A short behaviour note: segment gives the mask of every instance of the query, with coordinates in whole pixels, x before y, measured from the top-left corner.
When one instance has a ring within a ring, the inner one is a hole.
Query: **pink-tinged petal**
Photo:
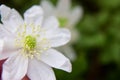
[[[14,54],[11,52],[7,52],[5,53],[0,53],[0,60],[6,59],[12,55]]]
[[[56,80],[54,73],[51,67],[50,67],[42,62],[37,60],[38,59],[33,58],[35,59],[30,59],[29,63],[28,70],[27,74],[30,79],[31,80]]]
[[[40,55],[40,60],[41,60],[50,66],[55,68],[65,70],[63,71],[71,72],[72,67],[70,62],[68,58],[67,58],[59,52],[53,49],[50,49]]]
[[[41,7],[36,5],[34,6],[33,6],[24,13],[24,16],[26,24],[31,24],[40,25],[41,26],[43,18],[43,11]]]
[[[11,57],[7,59],[3,65],[2,79],[3,80],[20,80],[24,77],[27,72],[28,64],[28,58],[24,56],[18,51],[19,52],[15,52],[15,54],[11,56]]]
[[[1,19],[3,23],[5,28],[11,32],[13,33],[16,32],[17,28],[23,23],[23,20],[19,13],[14,9],[10,9],[10,8],[4,5],[1,5],[0,7],[0,11]]]

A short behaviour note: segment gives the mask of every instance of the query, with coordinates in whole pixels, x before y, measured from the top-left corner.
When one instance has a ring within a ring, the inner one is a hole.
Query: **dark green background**
[[[120,80],[120,0],[72,0],[72,7],[76,6],[77,5],[83,6],[84,12],[83,18],[77,23],[75,28],[79,30],[80,37],[79,40],[74,43],[73,46],[77,54],[77,58],[73,63],[72,61],[73,66],[73,70],[72,73],[67,73],[63,71],[54,69],[56,74],[57,80]],[[20,12],[23,16],[24,11],[30,7],[35,4],[39,4],[41,2],[38,0],[0,0],[1,5],[2,4],[6,4],[6,5],[14,8]],[[49,0],[55,5],[56,5],[57,0]]]

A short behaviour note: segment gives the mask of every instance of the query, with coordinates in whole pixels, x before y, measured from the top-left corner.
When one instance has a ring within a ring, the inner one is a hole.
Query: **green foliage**
[[[114,9],[120,7],[120,0],[98,0],[98,2],[99,6],[100,6],[105,9]]]

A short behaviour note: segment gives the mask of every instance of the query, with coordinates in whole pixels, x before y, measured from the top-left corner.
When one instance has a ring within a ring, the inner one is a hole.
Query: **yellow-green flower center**
[[[23,24],[25,25],[20,25],[22,26],[18,27],[17,31],[17,35],[15,41],[16,47],[20,47],[21,48],[20,52],[21,50],[20,54],[21,52],[24,56],[33,59],[31,58],[35,57],[35,55],[39,55],[37,56],[36,56],[39,60],[39,56],[40,54],[47,50],[51,47],[50,44],[49,40],[45,37],[41,37],[39,33],[42,33],[42,36],[45,36],[46,34],[45,30],[43,29],[38,25],[38,27],[36,24],[36,26],[33,24]],[[23,29],[21,30],[19,32],[19,29]],[[30,31],[27,30],[28,28],[29,30]],[[36,40],[39,39],[41,40]]]
[[[30,35],[29,35],[25,37],[24,44],[24,49],[29,50],[33,50],[36,46],[36,38]]]
[[[58,18],[60,25],[60,27],[65,27],[68,22],[69,21],[65,18]]]

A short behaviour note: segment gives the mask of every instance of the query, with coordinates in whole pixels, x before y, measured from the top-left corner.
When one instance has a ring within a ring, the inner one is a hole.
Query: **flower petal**
[[[69,15],[70,20],[69,18],[70,22],[69,25],[73,26],[71,25],[75,26],[74,25],[81,19],[83,15],[83,11],[82,7],[79,6],[75,7],[72,11],[70,17]]]
[[[56,47],[64,45],[70,41],[71,35],[69,31],[69,30],[62,28],[63,29],[57,28],[55,29],[54,29],[46,31],[46,38],[49,40],[51,48],[52,47]]]
[[[58,28],[59,27],[59,23],[56,17],[53,16],[51,16],[45,20],[43,24],[43,28],[47,29],[47,30],[51,30],[55,28]],[[51,29],[51,28],[53,28]]]
[[[28,58],[27,57],[23,57],[23,56],[19,51],[17,52],[9,58],[7,60],[3,65],[3,71],[2,76],[2,80],[21,80],[25,75],[27,71],[28,63]]]
[[[11,55],[10,53],[11,53],[21,48],[15,46],[15,40],[11,38],[6,38],[6,37],[2,39],[0,39],[0,60],[5,59]]]
[[[4,41],[2,40],[0,40],[0,61],[1,60],[6,58],[9,57],[9,54],[5,54],[1,53],[3,51]]]
[[[0,53],[0,60],[1,60],[5,59],[9,57],[14,53],[11,52],[8,52],[4,53]]]
[[[40,61],[38,61],[38,60],[34,58],[35,59],[32,59],[29,61],[28,72],[27,74],[30,79],[33,80],[56,80],[55,77],[54,73],[52,69],[52,68],[45,64]]]
[[[43,11],[41,7],[36,5],[34,6],[33,6],[24,13],[25,22],[28,24],[33,24],[34,23],[36,25],[40,25],[41,26],[43,18]]]
[[[4,37],[8,37],[12,35],[13,36],[13,34],[12,34],[8,31],[6,29],[4,26],[5,25],[0,24],[0,39],[3,39]]]
[[[69,43],[70,44],[75,43],[80,37],[81,39],[81,35],[80,35],[78,30],[73,26],[72,25],[70,29],[70,26],[69,29],[71,33],[71,37],[72,37]]]
[[[8,7],[4,5],[1,5],[0,8],[1,19],[7,30],[8,29],[10,31],[14,33],[17,29],[17,27],[18,27],[23,23],[23,19],[22,18],[19,14],[15,9],[11,9]]]
[[[53,49],[50,49],[40,55],[40,60],[41,60],[52,67],[64,70],[68,72],[71,72],[71,64],[68,58],[67,58],[59,52]]]
[[[71,0],[59,0],[57,5],[57,9],[61,12],[66,12],[70,10],[71,4]]]
[[[55,15],[53,14],[55,9],[51,2],[47,0],[42,0],[41,5],[45,13],[45,17],[46,17],[50,16]]]
[[[1,38],[3,38],[3,36],[2,32],[3,34],[3,29],[2,31],[3,26],[0,22],[0,33],[1,35],[2,34],[1,36],[0,34],[0,39]]]
[[[6,38],[0,39],[1,44],[2,42],[1,47],[2,47],[0,53],[2,52],[6,52],[13,51],[19,49],[15,44],[15,40],[13,38],[9,38],[5,37]]]
[[[74,61],[75,60],[77,56],[75,52],[71,46],[72,45],[67,45],[59,47],[58,46],[57,50],[63,53],[64,53],[64,55],[70,59],[72,61]]]
[[[0,53],[3,49],[4,41],[0,39]]]

